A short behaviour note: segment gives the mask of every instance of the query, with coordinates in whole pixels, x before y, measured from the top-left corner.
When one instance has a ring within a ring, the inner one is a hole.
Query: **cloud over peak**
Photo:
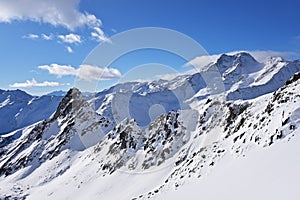
[[[30,34],[25,35],[21,38],[30,39],[38,39],[39,37],[39,35],[34,34],[30,33]]]

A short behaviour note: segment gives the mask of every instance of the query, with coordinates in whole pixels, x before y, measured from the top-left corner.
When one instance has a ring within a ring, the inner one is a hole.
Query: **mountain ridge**
[[[220,69],[225,90],[216,93],[208,88],[212,85],[205,83],[201,73],[180,76],[170,81],[155,81],[147,83],[132,82],[119,84],[95,94],[93,98],[86,98],[78,88],[71,88],[61,100],[52,114],[48,118],[0,137],[0,183],[3,189],[0,189],[0,198],[34,199],[43,198],[51,199],[82,198],[82,194],[91,199],[140,199],[159,198],[190,183],[197,183],[209,179],[210,175],[223,161],[247,157],[249,153],[256,149],[266,149],[293,140],[300,132],[300,61],[286,61],[277,58],[270,59],[265,64],[259,63],[249,54],[241,53],[232,56],[222,55],[211,67]],[[256,90],[258,86],[262,90]]]

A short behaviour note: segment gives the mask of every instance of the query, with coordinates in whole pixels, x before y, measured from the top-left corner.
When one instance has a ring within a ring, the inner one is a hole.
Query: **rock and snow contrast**
[[[0,199],[173,199],[189,198],[194,199],[299,199],[300,193],[297,187],[300,183],[300,149],[298,144],[300,137],[300,60],[288,61],[278,58],[270,58],[264,63],[258,63],[249,53],[238,53],[232,56],[223,55],[214,63],[207,66],[205,70],[195,74],[179,76],[170,81],[162,80],[147,82],[136,82],[120,83],[87,98],[76,88],[70,89],[64,97],[52,95],[33,97],[21,91],[0,91],[0,121],[1,125],[0,148]],[[215,93],[202,75],[213,68],[218,70],[223,83],[223,89]]]

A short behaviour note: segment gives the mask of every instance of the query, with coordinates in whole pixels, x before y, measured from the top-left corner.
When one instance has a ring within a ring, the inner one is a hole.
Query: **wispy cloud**
[[[80,65],[80,67],[78,73],[78,77],[82,79],[89,80],[100,80],[109,79],[120,78],[121,76],[121,74],[119,70],[112,68],[101,68],[96,66],[88,65]]]
[[[220,56],[221,54],[217,55],[210,55],[200,56],[195,58],[184,65],[184,67],[191,66],[196,66],[194,67],[201,66],[205,66],[211,63],[216,62],[216,61]]]
[[[69,46],[66,47],[66,48],[69,53],[73,53],[73,49]]]
[[[45,40],[52,40],[53,38],[53,36],[51,35],[47,35],[43,33],[42,35],[41,33],[41,38]]]
[[[92,38],[99,42],[101,41],[106,42],[111,42],[111,40],[107,37],[106,36],[102,30],[98,27],[94,27],[94,31],[92,32],[91,33]]]
[[[77,76],[81,79],[92,81],[90,80],[101,80],[119,78],[121,77],[121,74],[119,70],[112,68],[101,68],[96,66],[88,65],[82,65],[77,69],[69,65],[65,65],[51,64],[52,65],[48,65],[38,66],[39,69],[46,70],[51,74],[56,75],[59,77],[70,75],[68,76]]]
[[[67,35],[58,35],[58,37],[62,42],[72,44],[76,43],[78,44],[82,42],[81,40],[81,36],[76,34],[71,33]]]
[[[20,88],[37,87],[55,87],[61,85],[57,82],[52,82],[46,81],[38,83],[40,82],[38,82],[34,79],[30,80],[26,80],[25,82],[21,83],[14,83],[10,85],[9,86],[13,88]]]
[[[285,59],[289,59],[292,56],[296,54],[293,52],[284,52],[276,51],[266,50],[268,51],[261,50],[257,50],[255,51],[245,51],[251,54],[257,61],[261,62],[265,62],[268,58],[273,57],[281,57]],[[235,53],[234,51],[233,53]]]
[[[37,39],[48,40],[52,40],[53,38],[53,36],[51,35],[47,35],[43,33],[39,35],[37,34],[29,33],[29,34],[22,36],[22,38],[29,39],[33,39],[33,40]]]
[[[67,75],[72,75],[76,76],[78,72],[78,70],[69,65],[64,65],[53,64],[49,65],[46,65],[38,66],[39,69],[46,70],[51,74],[56,75],[59,77],[61,77]]]
[[[168,74],[156,75],[157,78],[164,80],[171,80],[175,78],[180,75],[183,75],[179,73],[170,73]]]
[[[38,39],[39,37],[39,35],[30,33],[31,34],[29,34],[22,36],[22,38],[29,39]]]

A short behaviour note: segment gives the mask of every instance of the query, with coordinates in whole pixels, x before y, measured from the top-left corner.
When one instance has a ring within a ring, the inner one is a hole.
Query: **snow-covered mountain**
[[[4,90],[0,90],[0,135],[6,133],[22,128],[42,120],[47,119],[51,116],[56,109],[63,96],[46,95],[44,96],[36,97],[28,94],[23,91],[19,90],[10,90],[6,91]]]
[[[67,93],[67,91],[59,90],[57,91],[53,91],[45,95],[50,96],[65,96]]]
[[[180,76],[170,81],[160,80],[146,83],[134,82],[118,84],[97,94],[92,98],[87,98],[76,88],[70,89],[49,118],[1,136],[0,141],[0,198],[35,199],[150,199],[181,199],[185,197],[211,199],[239,199],[243,198],[254,199],[282,199],[283,195],[291,199],[299,199],[299,190],[284,192],[290,188],[294,188],[300,178],[300,159],[295,152],[299,152],[296,142],[300,139],[300,61],[285,61],[280,58],[271,58],[265,63],[259,63],[248,53],[239,53],[232,56],[222,55],[217,61],[198,73]],[[206,80],[204,73],[212,69],[218,69],[224,87],[217,93]],[[255,179],[266,178],[260,181],[266,185],[258,184],[268,193],[258,196],[254,190],[254,195],[243,196],[247,192],[251,192],[253,188],[257,188]],[[272,167],[266,161],[285,168]],[[221,191],[224,196],[218,195],[216,191]],[[273,175],[282,179],[274,179]]]

